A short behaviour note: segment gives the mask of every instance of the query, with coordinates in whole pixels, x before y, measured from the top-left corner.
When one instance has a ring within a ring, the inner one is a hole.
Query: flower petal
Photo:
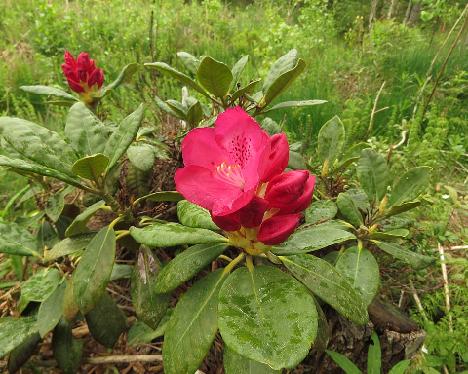
[[[283,172],[288,165],[289,159],[289,146],[287,138],[283,132],[279,134],[275,134],[269,138],[270,148],[270,152],[265,164],[264,170],[262,176],[262,181],[268,181],[273,177]]]
[[[183,161],[185,166],[191,165],[204,167],[210,169],[214,168],[223,162],[227,162],[227,156],[223,149],[220,148],[215,140],[215,133],[213,128],[198,128],[190,131],[185,137],[181,145]]]
[[[314,189],[316,180],[316,176],[311,174],[308,178],[304,188],[303,194],[292,204],[288,206],[281,209],[280,214],[291,213],[295,213],[300,212],[306,209],[311,203]]]
[[[278,244],[283,242],[292,234],[299,223],[300,218],[300,214],[288,214],[286,215],[277,215],[270,218],[263,222],[260,228],[257,238],[259,241],[265,244],[270,245]]]

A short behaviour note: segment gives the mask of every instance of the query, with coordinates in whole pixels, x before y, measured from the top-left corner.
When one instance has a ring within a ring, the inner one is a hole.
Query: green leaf
[[[188,227],[174,223],[168,223],[164,224],[160,223],[154,223],[143,228],[131,227],[130,232],[131,236],[139,243],[152,247],[169,247],[184,244],[220,243],[229,241],[225,237],[212,231],[205,229]]]
[[[32,335],[25,339],[21,345],[12,350],[8,358],[8,373],[14,373],[18,372],[23,365],[27,362],[36,349],[41,339],[40,335],[37,333]]]
[[[165,101],[167,102],[166,103],[170,108],[173,112],[175,112],[177,117],[182,119],[184,120],[186,119],[187,111],[188,109],[181,103],[176,100],[170,99]]]
[[[288,167],[292,169],[307,169],[307,165],[301,153],[294,151],[290,150],[289,154],[289,158]]]
[[[71,238],[67,238],[59,242],[53,246],[51,250],[44,252],[44,261],[53,261],[61,257],[75,253],[81,250],[85,249],[94,236],[94,232],[93,234],[84,234],[76,236]]]
[[[48,298],[54,291],[58,285],[61,279],[60,272],[54,268],[43,268],[21,284],[21,293],[18,305],[19,312],[22,312],[30,302],[41,302]]]
[[[234,76],[228,66],[223,63],[216,60],[209,56],[205,56],[200,62],[197,72],[197,79],[202,86],[210,93],[218,97],[224,97],[229,91],[230,86]]]
[[[192,127],[197,127],[199,124],[203,119],[205,115],[204,114],[203,108],[200,102],[197,99],[197,101],[190,105],[188,108],[186,116],[186,120],[190,125]]]
[[[50,219],[54,222],[57,222],[63,210],[65,203],[65,197],[75,189],[71,186],[68,186],[60,191],[55,193],[48,198],[45,209],[45,212]]]
[[[372,342],[369,347],[367,362],[367,374],[381,374],[381,351],[379,338],[374,331],[371,336]]]
[[[152,63],[145,63],[144,66],[149,68],[153,68],[167,73],[182,83],[187,86],[208,97],[210,96],[207,93],[197,82],[186,75],[173,68],[167,64],[162,62],[156,62]]]
[[[343,369],[346,374],[362,374],[362,373],[358,367],[351,361],[345,356],[336,352],[326,350],[326,352],[338,366],[342,369]]]
[[[126,329],[126,318],[113,299],[106,291],[93,308],[85,315],[87,324],[90,332],[94,339],[106,347],[111,348],[115,345],[119,337]]]
[[[426,267],[433,262],[435,259],[428,256],[422,255],[418,253],[413,252],[394,243],[391,244],[377,241],[373,241],[380,249],[392,256],[407,263],[413,267],[417,269]]]
[[[387,163],[385,159],[382,155],[371,149],[363,149],[357,167],[357,175],[361,186],[371,201],[376,202],[380,201],[385,195],[387,188],[388,174],[387,167]]]
[[[246,267],[238,268],[225,281],[219,294],[218,317],[219,329],[225,345],[237,353],[251,359],[265,364],[276,370],[294,367],[306,356],[316,336],[317,328],[317,314],[313,298],[305,287],[289,275],[274,267],[268,266],[257,266],[250,272]]]
[[[34,94],[45,95],[51,95],[61,97],[65,99],[76,101],[78,101],[76,97],[66,92],[61,89],[53,87],[40,85],[33,85],[29,86],[20,86],[20,89],[26,92]]]
[[[352,247],[346,249],[339,257],[335,266],[340,273],[349,279],[354,288],[359,291],[364,301],[367,306],[371,303],[378,290],[379,284],[379,267],[373,255],[367,249],[363,248],[359,250],[357,247]]]
[[[403,238],[405,238],[410,234],[409,230],[402,228],[392,230],[383,232],[373,232],[368,236],[372,239],[380,240],[393,241],[399,240]]]
[[[106,169],[109,163],[108,157],[100,153],[93,155],[84,157],[78,160],[73,164],[72,168],[72,172],[77,175],[81,177],[97,182]]]
[[[87,246],[79,263],[73,274],[73,291],[75,300],[80,310],[85,314],[94,308],[103,294],[111,275],[114,264],[116,245],[116,238],[114,230],[108,226],[101,229],[98,233]]]
[[[218,294],[221,286],[224,280],[224,275],[221,270],[211,273],[194,284],[182,297],[177,304],[166,329],[163,348],[164,373],[169,374],[192,374],[196,371],[206,355],[209,351],[215,337],[218,326],[217,320]]]
[[[177,56],[181,61],[182,63],[191,73],[196,74],[197,71],[200,64],[200,60],[194,56],[186,52],[180,51],[182,52],[177,52]]]
[[[275,370],[264,364],[247,358],[236,353],[232,350],[226,346],[224,349],[223,361],[225,372],[225,374],[276,374],[274,373],[280,374],[282,371]]]
[[[182,225],[190,227],[199,228],[203,228],[211,230],[219,230],[212,220],[209,211],[197,205],[191,203],[186,200],[182,200],[177,203],[177,215],[179,220]]]
[[[228,244],[197,244],[182,252],[169,262],[161,271],[158,275],[155,286],[155,291],[161,293],[170,292],[186,281],[190,279],[214,260],[226,250]]]
[[[110,126],[105,126],[87,106],[83,102],[78,102],[71,107],[68,114],[65,126],[64,133],[73,148],[80,157],[104,152],[105,143],[112,132]]]
[[[403,360],[394,365],[390,370],[388,374],[404,374],[411,363],[411,360],[407,359],[405,360]]]
[[[265,117],[261,122],[260,124],[262,129],[264,129],[269,135],[273,135],[277,133],[280,133],[282,130],[280,126],[277,122],[272,119],[268,117]]]
[[[128,337],[127,341],[128,345],[133,346],[141,344],[147,344],[155,339],[164,335],[170,318],[172,314],[173,309],[168,309],[165,314],[161,321],[156,329],[154,330],[143,322],[138,321],[133,324],[128,333]]]
[[[39,257],[39,254],[36,250],[36,242],[35,238],[28,230],[13,222],[4,223],[0,221],[0,253],[23,256],[35,256]]]
[[[125,264],[114,263],[111,274],[110,281],[114,281],[124,279],[130,279],[133,273],[133,266]]]
[[[260,81],[260,79],[256,79],[256,80],[249,82],[246,86],[239,89],[234,92],[230,98],[230,103],[232,104],[236,100],[242,96],[244,96],[252,93],[256,86]]]
[[[308,100],[290,101],[282,102],[275,105],[267,109],[262,111],[262,115],[272,111],[280,109],[292,108],[305,107],[313,106],[323,104],[328,102],[325,100],[319,100],[313,99],[315,100]]]
[[[24,317],[20,318],[4,317],[0,319],[0,357],[4,356],[19,346],[29,338],[34,335],[37,334],[36,321],[34,317]]]
[[[352,198],[345,192],[339,194],[336,200],[336,204],[341,214],[347,222],[351,223],[354,227],[359,228],[363,223],[363,218],[361,212],[359,211]]]
[[[367,308],[364,304],[359,293],[356,292],[346,278],[345,278],[328,262],[312,255],[303,254],[299,255],[284,257],[280,256],[280,259],[290,272],[316,295],[329,304],[342,315],[356,323],[361,324],[365,324],[368,320]]]
[[[320,130],[318,134],[317,147],[317,153],[320,161],[324,162],[328,160],[328,164],[331,166],[337,158],[341,152],[343,148],[345,139],[345,131],[344,126],[339,117],[335,116],[324,124]]]
[[[146,200],[156,202],[177,202],[184,199],[182,195],[176,191],[164,191],[160,192],[155,192],[141,197],[137,199],[134,203],[134,205],[135,205],[140,202]]]
[[[165,314],[169,305],[170,295],[165,293],[160,293],[157,289],[157,278],[160,274],[161,270],[161,265],[156,257],[154,257],[149,249],[144,248],[139,252],[137,265],[135,267],[132,278],[131,291],[133,305],[138,318],[152,328],[156,328]]]
[[[388,217],[402,213],[415,208],[421,205],[421,201],[409,201],[411,202],[407,202],[400,205],[395,205],[385,212],[385,216]]]
[[[54,329],[59,322],[61,317],[62,317],[63,311],[64,295],[66,286],[66,282],[61,282],[55,289],[41,304],[38,311],[37,318],[37,327],[41,337],[43,337],[50,331]]]
[[[360,155],[363,149],[365,149],[370,148],[370,144],[361,142],[353,145],[343,151],[343,152],[339,158],[339,162],[335,168],[337,170],[345,169],[346,168],[354,162],[358,161],[360,157]]]
[[[248,63],[249,57],[250,56],[246,55],[240,58],[234,65],[232,69],[232,73],[233,77],[231,84],[230,91],[231,91],[236,88],[237,83],[238,83],[247,63]]]
[[[428,186],[430,178],[430,167],[416,167],[405,173],[392,188],[392,192],[388,202],[389,206],[398,205],[409,202],[416,199],[424,190]]]
[[[130,63],[123,68],[116,79],[113,82],[106,86],[102,88],[101,93],[101,97],[102,97],[107,94],[110,90],[112,90],[116,88],[122,84],[129,82],[131,78],[135,73],[138,69],[138,64],[136,63]]]
[[[336,204],[331,200],[320,200],[312,203],[305,211],[305,223],[315,224],[328,221],[334,218],[338,210]]]
[[[110,137],[105,146],[104,153],[110,160],[107,170],[109,170],[116,165],[119,160],[126,152],[130,145],[136,137],[139,128],[143,119],[144,111],[144,107],[142,103],[136,110],[124,119]]]
[[[305,68],[305,62],[301,59],[297,57],[297,51],[293,49],[273,63],[266,78],[262,89],[263,93],[262,103],[261,101],[262,108],[266,106],[289,86],[302,72]]]
[[[156,156],[155,147],[152,145],[145,143],[138,143],[130,146],[127,151],[127,156],[132,165],[138,169],[144,172],[150,171],[153,167]]]
[[[307,228],[297,231],[284,243],[273,247],[273,253],[280,255],[288,255],[299,254],[317,250],[330,246],[330,245],[342,243],[346,241],[356,239],[356,237],[350,232],[332,227],[311,226]]]
[[[59,367],[63,372],[65,374],[75,374],[78,370],[81,363],[83,348],[83,341],[75,339],[72,334],[72,327],[70,323],[63,319],[62,319],[54,330],[52,342],[53,353]]]
[[[96,203],[88,207],[76,217],[68,227],[65,232],[65,236],[69,237],[89,232],[87,224],[94,214],[99,210],[105,208],[105,203],[102,199]]]

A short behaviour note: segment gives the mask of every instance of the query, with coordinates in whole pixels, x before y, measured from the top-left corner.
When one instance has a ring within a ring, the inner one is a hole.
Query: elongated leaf
[[[83,235],[78,235],[71,238],[67,238],[59,242],[53,246],[51,250],[45,251],[44,256],[45,261],[53,261],[61,257],[78,252],[79,251],[85,249],[94,236],[94,234],[81,234]]]
[[[143,322],[138,321],[134,324],[132,326],[128,333],[128,339],[127,341],[130,346],[149,343],[153,340],[164,335],[169,321],[173,311],[172,309],[168,309],[156,329],[153,329],[147,325]]]
[[[381,351],[379,338],[374,331],[371,336],[372,342],[369,347],[367,363],[367,374],[381,374]]]
[[[356,206],[353,200],[350,196],[345,193],[340,193],[336,199],[336,203],[341,214],[347,222],[351,223],[354,227],[359,228],[363,223],[363,218],[361,213]]]
[[[78,160],[73,164],[72,168],[72,172],[80,177],[88,179],[94,181],[99,181],[100,177],[106,169],[109,163],[108,157],[100,153],[84,157]]]
[[[395,215],[400,214],[407,211],[415,208],[421,205],[421,201],[409,201],[411,202],[407,202],[400,205],[396,205],[392,206],[389,210],[385,212],[385,216],[389,217]]]
[[[57,286],[53,293],[48,296],[41,304],[38,311],[37,320],[37,327],[41,337],[43,337],[50,331],[54,329],[57,324],[58,324],[63,313],[64,293],[65,293],[66,283],[62,282],[61,284]]]
[[[103,88],[101,93],[101,97],[102,96],[106,95],[109,91],[114,89],[116,88],[122,84],[129,82],[132,77],[136,72],[138,69],[138,64],[136,63],[130,63],[123,68],[116,79],[108,85]]]
[[[126,317],[109,294],[105,292],[96,304],[85,316],[91,335],[100,343],[109,348],[113,347],[122,333],[126,330]]]
[[[165,314],[169,305],[170,294],[158,292],[157,287],[157,278],[160,274],[161,270],[161,265],[157,257],[153,257],[151,251],[147,248],[142,248],[139,253],[138,257],[138,261],[133,273],[132,279],[131,292],[133,304],[138,318],[152,328],[156,328]]]
[[[394,243],[388,243],[377,241],[373,242],[382,250],[392,256],[407,263],[413,267],[417,269],[426,267],[432,263],[435,259],[428,256],[422,255],[418,253],[413,252]]]
[[[177,205],[177,215],[179,220],[182,225],[190,227],[199,228],[203,228],[211,230],[219,230],[212,220],[209,211],[201,207],[191,203],[186,200],[180,200]]]
[[[280,374],[280,370],[275,370],[264,364],[247,358],[236,353],[232,350],[225,346],[224,351],[223,360],[225,372],[227,374]]]
[[[133,266],[125,264],[114,263],[111,274],[110,281],[112,281],[131,278],[131,277],[133,273]]]
[[[305,219],[306,223],[315,224],[323,222],[330,220],[334,218],[338,210],[336,204],[331,200],[321,200],[312,203],[305,211]]]
[[[385,195],[387,188],[388,174],[386,161],[384,157],[372,149],[364,149],[361,154],[357,167],[357,175],[362,188],[366,193],[371,201],[376,202],[380,201]]]
[[[221,269],[203,278],[192,286],[182,297],[177,304],[173,314],[166,329],[163,350],[164,372],[168,374],[192,374],[196,371],[206,355],[209,351],[215,337],[216,332],[218,328],[217,318],[218,294],[221,286],[225,280]]]
[[[293,49],[273,63],[266,78],[262,89],[263,93],[262,104],[263,107],[267,105],[287,88],[299,75],[305,69],[305,62],[297,57],[297,51]]]
[[[232,68],[232,73],[233,77],[230,89],[231,91],[235,88],[236,88],[237,83],[238,83],[247,63],[248,63],[249,57],[250,56],[247,55],[243,56],[236,62]]]
[[[253,91],[257,85],[260,81],[260,79],[256,79],[248,83],[246,86],[239,89],[234,92],[230,98],[230,102],[232,103],[239,98],[247,94],[252,94]]]
[[[350,232],[332,227],[311,226],[311,227],[296,231],[285,243],[273,247],[273,253],[280,255],[290,255],[304,253],[324,248],[334,244],[338,244],[350,240],[356,239],[356,237]]]
[[[336,352],[326,350],[327,353],[338,366],[342,369],[343,369],[346,374],[362,374],[362,373],[358,367],[351,361],[345,356]]]
[[[370,239],[389,241],[397,241],[403,238],[405,238],[410,234],[409,230],[402,228],[397,228],[399,229],[395,229],[383,232],[374,232],[369,235]]]
[[[23,256],[39,256],[39,254],[36,250],[36,242],[34,237],[28,230],[13,222],[6,223],[0,222],[0,253]]]
[[[326,261],[311,255],[305,254],[285,257],[279,257],[283,263],[293,275],[314,293],[345,317],[359,324],[365,324],[368,320],[367,308],[360,296],[354,289],[345,277],[344,277],[330,264]]]
[[[39,85],[32,85],[30,86],[20,86],[20,89],[26,92],[34,94],[45,95],[51,95],[61,97],[65,99],[76,101],[77,101],[77,97],[74,96],[66,92],[61,89],[55,87]]]
[[[363,248],[359,250],[357,247],[346,248],[343,254],[341,254],[337,261],[335,266],[340,273],[348,278],[355,289],[359,291],[364,301],[367,306],[371,303],[378,290],[379,284],[379,267],[373,255],[367,249]]]
[[[355,206],[359,209],[365,212],[369,210],[370,206],[369,199],[366,193],[362,190],[357,188],[353,188],[346,191],[346,193],[353,201]]]
[[[139,143],[130,146],[127,151],[127,156],[132,164],[134,166],[138,169],[145,172],[150,170],[153,168],[155,159],[155,153],[154,148],[152,145],[144,143]]]
[[[177,52],[177,56],[181,61],[182,63],[191,73],[196,74],[197,71],[200,63],[200,60],[194,56],[186,52],[180,51],[182,52]]]
[[[81,311],[85,314],[94,308],[104,293],[106,287],[112,272],[114,263],[116,244],[116,239],[114,230],[110,227],[103,227],[88,245],[73,275],[73,291],[76,303]]]
[[[305,287],[289,275],[276,268],[268,266],[258,266],[251,272],[245,267],[236,269],[227,279],[220,290],[218,312],[219,328],[225,345],[237,353],[256,361],[266,364],[277,371],[283,368],[291,368],[298,364],[307,354],[316,336],[317,328],[317,313],[315,307],[314,300]]]
[[[144,111],[144,107],[142,103],[136,110],[124,119],[110,137],[105,146],[104,153],[110,160],[107,169],[109,170],[116,165],[119,160],[126,152],[128,148],[136,136],[139,128],[143,119]]]
[[[89,229],[87,228],[87,224],[93,215],[99,210],[105,208],[105,203],[102,199],[96,203],[88,207],[76,217],[68,227],[65,232],[65,236],[69,237],[89,232]]]
[[[157,192],[146,195],[141,197],[134,202],[134,205],[142,201],[149,200],[147,201],[160,202],[165,202],[163,201],[172,202],[177,202],[184,199],[182,195],[176,191],[163,191],[161,192]]]
[[[209,56],[205,56],[200,63],[197,72],[197,79],[202,86],[210,93],[218,97],[224,97],[228,93],[233,77],[232,73],[228,66],[223,63],[216,60]]]
[[[64,131],[64,133],[73,148],[80,157],[102,153],[104,150],[105,144],[111,132],[111,128],[109,126],[105,126],[87,106],[83,102],[78,102],[71,107],[68,114]]]
[[[21,293],[18,307],[20,311],[23,311],[30,302],[41,302],[48,298],[54,291],[58,285],[61,279],[60,272],[54,268],[43,268],[21,284]]]
[[[37,333],[30,336],[24,340],[22,344],[15,348],[10,354],[8,358],[8,373],[16,373],[29,359],[36,349],[41,339],[40,335]]]
[[[74,374],[77,372],[81,362],[83,347],[83,341],[75,339],[72,334],[71,323],[67,322],[66,320],[62,319],[54,330],[52,342],[54,357],[56,360],[60,369],[62,370],[64,374]]]
[[[426,167],[416,167],[405,173],[392,188],[392,194],[391,194],[388,202],[389,206],[400,205],[414,200],[422,193],[429,183],[430,173],[430,168]]]
[[[227,244],[197,244],[184,251],[178,255],[165,266],[158,275],[155,286],[156,292],[163,293],[170,292],[186,281],[190,279],[214,260],[227,248]]]
[[[14,349],[19,346],[30,337],[38,333],[37,332],[36,321],[34,317],[24,317],[20,318],[4,317],[0,319],[0,357],[4,356]]]
[[[155,223],[143,228],[130,227],[130,235],[139,243],[152,247],[167,247],[185,244],[220,243],[227,242],[227,239],[223,236],[207,229],[193,228],[174,223],[160,224],[162,223]]]
[[[394,365],[390,370],[388,374],[405,374],[406,370],[409,366],[411,364],[411,360],[407,359],[408,360],[403,360]]]
[[[262,111],[262,115],[263,114],[276,110],[290,108],[308,107],[323,104],[328,102],[325,100],[318,100],[314,99],[316,100],[308,100],[290,101],[282,102],[275,105],[267,109]]]
[[[75,189],[71,185],[63,189],[59,192],[55,193],[49,197],[45,208],[45,212],[50,219],[54,222],[58,220],[63,210],[65,202],[65,197]]]
[[[344,144],[345,138],[345,131],[344,126],[339,117],[335,116],[323,125],[319,132],[318,136],[317,147],[317,152],[319,159],[324,163],[327,159],[329,165],[333,165],[338,156],[341,152]]]

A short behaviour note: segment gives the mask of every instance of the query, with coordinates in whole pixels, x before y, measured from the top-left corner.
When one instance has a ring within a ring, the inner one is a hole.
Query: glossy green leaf
[[[307,354],[316,336],[317,328],[317,314],[313,298],[305,287],[289,275],[274,267],[268,266],[258,266],[251,272],[245,267],[237,269],[227,278],[222,287],[219,296],[218,317],[219,329],[225,345],[237,353],[256,361],[266,364],[277,371],[283,368],[291,368],[298,364]]]
[[[319,158],[323,163],[327,160],[329,165],[333,165],[334,162],[343,149],[345,138],[345,131],[344,126],[339,117],[335,116],[323,125],[318,134],[317,147],[317,153]]]
[[[111,348],[115,345],[119,337],[126,329],[126,317],[109,294],[105,292],[98,301],[94,307],[85,315],[87,324],[90,332],[94,339],[106,347]]]
[[[34,94],[44,95],[48,95],[57,96],[66,99],[70,100],[77,101],[77,97],[74,96],[66,92],[61,89],[55,87],[40,85],[32,85],[30,86],[20,86],[20,89],[26,92]]]
[[[230,90],[232,90],[236,88],[237,83],[241,82],[240,81],[241,76],[247,64],[250,56],[246,55],[244,56],[243,56],[233,65],[232,70],[233,79],[232,80]]]
[[[75,253],[86,248],[86,247],[95,235],[94,233],[90,234],[84,234],[75,236],[71,238],[67,238],[59,242],[53,246],[51,250],[44,252],[44,260],[49,261],[53,261],[61,257]]]
[[[33,235],[25,228],[14,222],[0,222],[0,253],[23,256],[39,256],[39,254],[36,250],[36,241]]]
[[[34,317],[23,317],[19,318],[7,317],[2,317],[0,320],[0,357],[3,357],[11,351],[20,345],[30,337],[38,333],[37,332],[36,321]]]
[[[334,244],[342,243],[356,238],[353,234],[347,231],[332,227],[311,226],[310,227],[299,230],[292,234],[288,240],[282,244],[273,247],[273,253],[280,255],[290,255],[304,253],[324,248]]]
[[[144,248],[140,250],[137,263],[134,270],[132,278],[131,291],[133,305],[138,318],[152,328],[156,328],[165,314],[169,304],[171,294],[158,292],[157,287],[157,278],[160,274],[161,270],[161,265],[156,257],[154,257],[149,249]]]
[[[433,262],[435,259],[409,250],[400,246],[400,245],[393,243],[388,243],[377,241],[373,242],[382,250],[392,256],[407,263],[413,267],[417,269],[426,267]]]
[[[230,86],[234,76],[228,66],[223,63],[216,60],[209,56],[205,56],[200,62],[197,72],[197,81],[209,92],[218,97],[224,97],[229,91]]]
[[[409,230],[403,228],[400,228],[396,229],[383,232],[373,232],[368,236],[372,239],[378,240],[393,241],[397,241],[403,238],[405,238],[410,234]]]
[[[177,56],[181,61],[182,63],[191,73],[196,74],[197,71],[200,64],[200,60],[194,56],[186,52],[180,51],[182,52],[177,52]]]
[[[428,187],[430,176],[430,167],[416,167],[405,173],[392,188],[392,192],[388,201],[389,206],[400,205],[414,200]]]
[[[138,64],[136,63],[131,63],[127,65],[123,67],[123,68],[116,79],[108,85],[102,88],[101,95],[102,96],[106,95],[109,91],[114,89],[121,85],[121,84],[128,83],[131,79],[138,69]]]
[[[65,232],[65,236],[70,237],[81,234],[90,232],[89,231],[87,224],[94,214],[99,210],[105,208],[105,203],[102,199],[96,203],[88,207],[75,218],[68,227]]]
[[[146,200],[156,202],[177,202],[184,199],[182,195],[176,191],[163,191],[161,192],[155,192],[141,197],[137,199],[134,203],[135,206],[138,203]]]
[[[361,370],[350,360],[345,356],[336,352],[326,350],[327,353],[338,366],[342,369],[343,369],[346,374],[362,374]]]
[[[217,316],[218,298],[218,294],[224,279],[222,269],[211,273],[194,284],[182,297],[177,304],[166,329],[163,348],[164,373],[169,374],[193,374],[199,367],[204,358],[208,353],[213,342],[218,328]]]
[[[310,99],[312,100],[310,100],[288,101],[279,103],[267,109],[262,111],[262,115],[263,114],[276,110],[290,108],[308,107],[323,104],[328,102],[325,100]]]
[[[334,218],[338,210],[336,204],[331,200],[320,200],[312,203],[305,211],[305,223],[315,224],[328,221]]]
[[[403,360],[394,365],[390,370],[388,374],[405,374],[407,369],[411,363],[411,360],[407,359],[408,360]]]
[[[281,371],[273,369],[267,365],[250,359],[240,355],[236,353],[230,349],[226,346],[224,349],[223,360],[225,374],[280,374]]]
[[[267,105],[287,88],[302,72],[305,68],[305,62],[301,59],[297,57],[297,52],[294,48],[286,54],[275,61],[271,67],[269,72],[266,76],[262,90],[263,91],[262,106],[264,107]]]
[[[344,277],[328,262],[312,255],[304,254],[279,258],[292,274],[315,294],[330,305],[342,315],[356,323],[361,324],[365,324],[368,320],[367,308],[360,296],[354,289],[345,277]]]
[[[73,164],[72,168],[72,172],[77,175],[83,178],[91,180],[97,182],[102,175],[106,169],[109,163],[108,157],[100,153],[84,157],[78,160]]]
[[[21,292],[18,307],[19,311],[22,312],[30,302],[41,302],[47,299],[54,291],[58,285],[61,279],[60,272],[55,268],[44,268],[20,284]]]
[[[111,132],[110,126],[105,126],[89,108],[83,102],[78,102],[71,107],[68,114],[64,130],[64,133],[73,148],[80,157],[102,153],[104,150],[105,144]]]
[[[385,159],[382,155],[371,149],[365,149],[361,151],[361,156],[358,162],[357,169],[357,175],[361,186],[368,196],[371,201],[376,202],[380,201],[384,196],[387,190],[388,176],[387,163]]]
[[[79,263],[73,274],[73,291],[76,302],[79,308],[83,313],[87,313],[95,307],[104,293],[106,287],[111,275],[115,257],[116,243],[116,238],[114,230],[108,226],[101,229],[98,233],[87,246]]]
[[[128,148],[127,152],[127,156],[132,164],[134,166],[140,170],[145,172],[150,170],[154,167],[155,155],[154,148],[152,145],[144,143],[139,143],[132,145]]]
[[[336,200],[336,204],[341,214],[347,222],[351,223],[354,227],[359,228],[363,223],[363,218],[361,212],[359,211],[352,198],[345,192],[339,194]]]
[[[197,228],[203,228],[211,230],[219,230],[212,220],[209,211],[197,205],[191,203],[186,200],[182,200],[177,203],[177,215],[180,223],[185,226]]]
[[[144,113],[144,107],[142,103],[136,110],[124,119],[114,131],[107,142],[103,153],[110,159],[107,170],[109,170],[116,165],[119,160],[126,152],[130,145],[136,137],[139,128],[142,122]]]
[[[385,216],[388,217],[400,214],[407,211],[415,208],[421,205],[421,201],[409,201],[411,202],[407,202],[400,205],[394,205],[389,209],[385,212]]]
[[[190,279],[214,260],[227,249],[227,244],[217,243],[213,244],[198,244],[193,246],[182,252],[169,262],[161,271],[158,275],[155,286],[155,291],[161,293],[170,292],[186,281]]]
[[[63,313],[64,293],[65,293],[66,283],[62,281],[55,289],[41,304],[38,311],[37,318],[37,326],[40,336],[43,337],[50,331],[54,329],[57,324],[58,324]]]
[[[63,210],[65,203],[65,197],[75,189],[71,186],[67,186],[62,190],[51,195],[48,199],[45,208],[45,212],[50,219],[54,222],[58,220]]]
[[[367,364],[367,374],[381,374],[381,351],[379,338],[374,331],[371,336],[372,341],[369,347],[368,353]]]
[[[364,301],[367,306],[371,303],[378,290],[379,284],[379,267],[374,257],[371,252],[364,248],[359,250],[357,247],[349,247],[339,257],[335,266],[342,275],[348,278],[355,289],[359,291]]]
[[[164,224],[160,223],[154,223],[143,228],[131,227],[130,232],[131,236],[139,243],[152,247],[169,247],[184,244],[220,243],[227,242],[227,239],[223,236],[207,229],[187,227],[176,223],[168,223]]]
[[[83,341],[74,338],[72,334],[72,327],[70,323],[63,319],[62,319],[54,330],[52,342],[53,353],[59,367],[63,372],[65,374],[75,374],[78,370],[81,363],[83,348]]]
[[[17,373],[20,369],[28,360],[35,351],[41,339],[40,335],[37,333],[30,336],[23,341],[20,345],[10,352],[8,359],[8,373]]]

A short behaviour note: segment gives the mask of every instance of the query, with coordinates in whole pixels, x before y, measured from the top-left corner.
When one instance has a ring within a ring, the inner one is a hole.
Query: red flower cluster
[[[103,70],[96,67],[95,61],[89,58],[89,53],[81,52],[75,61],[74,57],[67,51],[65,51],[64,58],[65,63],[61,65],[63,73],[67,80],[70,88],[74,91],[80,94],[86,94],[98,91],[102,86],[104,79]]]
[[[192,130],[182,142],[182,152],[184,167],[177,170],[175,177],[177,190],[188,200],[209,210],[215,223],[226,232],[233,243],[245,249],[248,253],[255,254],[268,250],[268,246],[285,241],[298,225],[303,210],[310,205],[316,178],[306,170],[284,172],[289,160],[289,146],[285,133],[277,134],[270,137],[241,107],[235,107],[227,110],[218,116],[214,128],[201,128]]]

